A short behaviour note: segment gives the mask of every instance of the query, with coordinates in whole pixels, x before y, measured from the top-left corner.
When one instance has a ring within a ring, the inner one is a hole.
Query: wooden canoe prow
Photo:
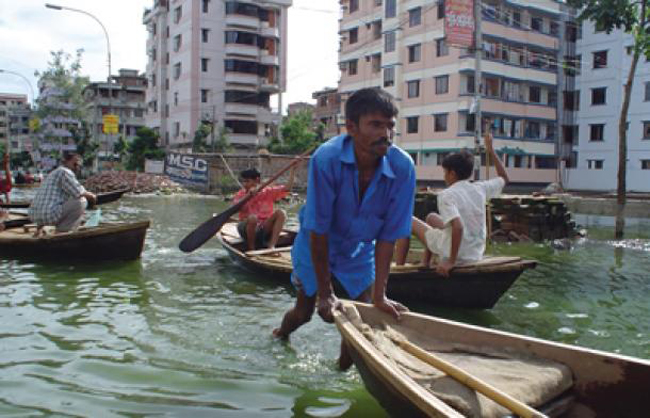
[[[487,257],[479,262],[455,267],[449,278],[439,275],[434,268],[426,268],[418,263],[420,258],[417,252],[413,252],[409,257],[410,262],[402,266],[392,265],[386,291],[389,297],[404,303],[420,303],[429,306],[442,306],[481,309],[491,309],[523,272],[536,266],[537,262],[516,257]],[[290,249],[297,232],[286,230],[282,232],[276,251],[259,250],[248,252],[236,229],[236,222],[229,222],[216,234],[217,238],[234,262],[254,272],[289,283],[292,270],[292,263]]]
[[[37,238],[33,237],[34,227],[27,230],[20,228],[10,229],[0,232],[0,252],[21,257],[55,259],[63,261],[72,260],[90,261],[113,260],[130,260],[139,258],[143,249],[147,230],[150,225],[150,220],[127,223],[103,223],[96,227],[80,227],[77,231],[66,233],[53,233],[51,227],[47,235]]]
[[[650,386],[650,361],[480,327],[411,312],[403,314],[399,322],[369,305],[349,301],[357,309],[364,323],[373,326],[386,324],[412,330],[419,340],[426,341],[426,336],[469,347],[488,347],[492,350],[513,355],[531,356],[555,362],[567,366],[573,375],[573,385],[564,398],[562,407],[566,410],[562,416],[583,418],[598,417],[637,417],[648,416],[649,399],[646,391]],[[351,354],[368,389],[388,411],[398,416],[428,416],[457,417],[461,415],[396,367],[364,337],[345,315],[340,314],[336,316],[336,324],[344,340],[351,349]]]

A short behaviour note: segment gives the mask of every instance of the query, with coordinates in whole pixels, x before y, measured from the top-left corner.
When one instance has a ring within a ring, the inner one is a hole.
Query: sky
[[[0,69],[17,73],[28,79],[37,95],[37,79],[33,72],[47,69],[51,51],[62,50],[74,55],[76,49],[83,49],[82,74],[90,77],[91,81],[104,81],[108,74],[106,39],[100,25],[89,16],[77,12],[52,10],[45,7],[46,2],[82,10],[97,17],[107,30],[110,39],[112,73],[116,75],[120,68],[136,69],[143,73],[146,67],[146,27],[141,23],[144,9],[153,5],[153,0],[0,0]],[[288,66],[288,82],[287,91],[283,96],[283,108],[290,103],[301,101],[313,103],[312,93],[326,87],[336,87],[339,75],[337,62],[339,5],[337,0],[293,0],[293,5],[289,10]],[[0,93],[28,94],[32,100],[30,88],[24,78],[8,73],[0,73]]]

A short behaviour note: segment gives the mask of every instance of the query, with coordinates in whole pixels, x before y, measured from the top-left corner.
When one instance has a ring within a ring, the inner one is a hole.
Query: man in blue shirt
[[[385,293],[395,241],[410,236],[415,186],[415,170],[411,156],[392,144],[397,109],[390,95],[379,89],[370,88],[360,90],[351,95],[345,106],[347,134],[332,138],[317,149],[310,162],[306,205],[300,210],[300,229],[292,249],[293,270],[292,281],[298,292],[295,306],[285,314],[281,326],[273,331],[276,337],[287,339],[292,332],[310,320],[316,306],[319,314],[324,321],[333,322],[332,311],[339,303],[332,289],[331,276],[335,277],[351,298],[366,302],[372,301],[376,307],[399,318],[400,313],[407,310],[404,306],[387,298]],[[352,363],[343,344],[339,363],[340,369],[347,369]]]

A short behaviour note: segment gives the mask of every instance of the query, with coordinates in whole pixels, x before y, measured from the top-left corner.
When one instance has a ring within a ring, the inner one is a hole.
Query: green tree
[[[208,145],[206,140],[210,135],[212,128],[212,122],[201,121],[200,125],[195,132],[192,149],[193,152],[198,153],[206,152],[208,148]]]
[[[83,120],[79,127],[72,127],[70,130],[77,149],[77,153],[81,155],[84,167],[92,167],[93,163],[96,159],[99,148],[99,143],[90,136],[87,123]]]
[[[619,118],[618,132],[619,136],[618,150],[617,201],[615,239],[623,239],[625,222],[623,214],[626,202],[627,141],[627,120],[633,83],[639,58],[643,54],[650,60],[650,0],[568,0],[569,4],[580,11],[579,21],[592,20],[598,29],[604,30],[608,33],[615,29],[622,29],[625,33],[633,35],[634,43],[632,47],[632,60],[624,87],[624,96]]]
[[[228,139],[228,133],[231,131],[225,127],[220,127],[217,132],[216,137],[212,140],[211,147],[212,152],[224,153],[230,150],[231,146]]]
[[[269,150],[274,153],[283,154],[300,154],[319,142],[318,134],[313,127],[312,111],[305,110],[288,117],[283,123],[280,129],[282,141],[276,138],[272,139],[269,145]]]
[[[144,168],[145,159],[162,159],[165,155],[165,151],[158,146],[159,136],[154,130],[146,127],[139,127],[136,132],[136,136],[128,146],[128,150],[127,169],[132,170],[142,171]]]
[[[120,135],[117,140],[114,144],[113,149],[113,153],[118,154],[119,157],[119,161],[122,162],[127,154],[128,152],[128,145],[129,145],[124,136],[125,135]]]

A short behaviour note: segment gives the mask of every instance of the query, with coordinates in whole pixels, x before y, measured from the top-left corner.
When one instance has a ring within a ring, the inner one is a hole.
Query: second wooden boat
[[[123,189],[110,192],[100,193],[97,194],[97,205],[113,202],[121,198],[123,194],[129,191],[129,189]],[[16,209],[29,208],[31,202],[27,201],[18,201],[9,203],[0,202],[0,208]]]
[[[523,272],[536,266],[536,262],[515,257],[487,257],[479,262],[456,267],[449,278],[442,277],[436,273],[435,269],[425,268],[417,263],[418,254],[414,252],[405,266],[392,266],[386,294],[390,297],[404,303],[419,303],[431,306],[440,306],[485,309],[492,308]],[[296,231],[283,231],[275,250],[266,250],[246,251],[245,245],[236,230],[236,223],[231,222],[224,225],[216,236],[234,262],[250,270],[270,278],[274,278],[288,282],[292,271],[291,254],[291,246],[296,235]]]

